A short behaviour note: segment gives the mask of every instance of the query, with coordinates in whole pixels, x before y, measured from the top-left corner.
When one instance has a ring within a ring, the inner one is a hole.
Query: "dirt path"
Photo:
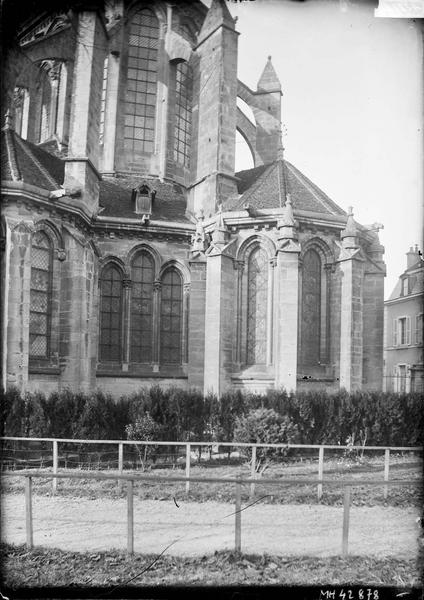
[[[167,550],[167,554],[191,556],[214,553],[214,550],[234,549],[234,505],[214,502],[201,503],[186,503],[180,499],[178,508],[173,501],[141,501],[134,497],[134,550],[141,553],[159,553],[169,544],[176,542]],[[242,552],[249,553],[287,555],[307,555],[324,556],[340,554],[343,513],[342,507],[298,505],[263,505],[257,504],[242,512]],[[112,548],[125,550],[126,546],[126,499],[101,499],[93,500],[77,498],[33,496],[34,544],[76,551],[105,551]],[[412,558],[417,555],[417,508],[352,507],[350,517],[349,550],[350,554],[380,557],[389,556]],[[23,495],[4,494],[1,505],[1,539],[5,542],[17,544],[25,543],[25,511]]]

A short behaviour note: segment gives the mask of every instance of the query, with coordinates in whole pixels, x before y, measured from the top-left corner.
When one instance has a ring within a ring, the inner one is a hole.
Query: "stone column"
[[[69,138],[69,151],[66,159],[64,185],[67,192],[71,197],[70,203],[78,205],[90,215],[96,212],[98,208],[99,176],[99,142],[100,110],[103,75],[103,63],[106,52],[105,47],[106,33],[100,18],[95,11],[87,11],[78,13],[78,37],[73,76],[72,101]]]
[[[340,387],[350,392],[361,389],[362,385],[363,335],[363,267],[364,261],[358,243],[356,225],[353,219],[353,214],[350,208],[346,227],[341,234],[342,242],[341,251],[338,261],[341,273],[341,314],[340,337]]]
[[[104,127],[103,153],[101,170],[104,172],[113,172],[115,169],[115,157],[116,127],[118,104],[119,74],[120,66],[120,53],[117,49],[108,54],[107,89],[105,110]]]
[[[299,266],[300,244],[298,243],[290,198],[288,197],[285,205],[282,219],[278,222],[279,234],[279,245],[277,253],[275,297],[275,348],[275,388],[284,387],[288,392],[296,389],[297,381],[298,317],[299,293]]]
[[[30,303],[31,257],[31,247],[32,223],[23,221],[18,223],[7,222],[7,232],[10,242],[5,261],[5,284],[8,297],[4,315],[4,323],[7,345],[5,382],[7,386],[16,386],[22,393],[26,390],[28,379],[29,353],[29,325]]]
[[[221,211],[217,217],[215,229],[212,235],[212,243],[206,254],[207,263],[206,274],[205,332],[204,388],[204,393],[212,392],[220,396],[230,385],[230,378],[233,367],[233,348],[236,327],[235,318],[235,304],[237,280],[234,276],[233,258],[229,253],[228,233],[224,224]]]
[[[367,250],[367,260],[364,267],[363,302],[363,386],[368,389],[381,390],[383,382],[383,355],[384,315],[384,279],[386,272],[383,256],[384,249],[379,243],[377,233],[370,233],[376,237],[374,242]]]
[[[85,246],[84,241],[76,236],[68,236],[67,244],[69,259],[64,265],[62,275],[60,326],[60,363],[62,372],[61,377],[61,387],[77,391],[87,391],[93,386],[95,374],[96,360],[96,350],[93,346],[97,341],[97,336],[93,337],[93,319],[97,324],[97,315],[94,311],[96,297],[95,256],[90,246]]]

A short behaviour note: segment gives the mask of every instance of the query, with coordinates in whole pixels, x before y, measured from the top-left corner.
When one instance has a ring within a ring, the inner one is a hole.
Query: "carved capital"
[[[155,280],[153,284],[153,288],[154,292],[159,292],[161,289],[161,285],[162,285],[160,280]]]
[[[185,295],[189,293],[190,291],[190,283],[184,283],[183,287],[183,291]]]
[[[127,278],[124,278],[122,281],[122,285],[124,289],[128,289],[131,288],[132,284],[132,283],[131,279]]]

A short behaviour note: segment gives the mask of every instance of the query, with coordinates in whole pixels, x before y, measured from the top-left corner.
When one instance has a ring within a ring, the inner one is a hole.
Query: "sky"
[[[406,253],[411,245],[417,244],[422,251],[423,219],[423,74],[422,35],[419,20],[374,17],[374,4],[363,1],[313,0],[298,2],[291,0],[245,0],[241,2],[228,1],[227,5],[233,17],[238,17],[236,28],[239,33],[238,77],[254,90],[269,55],[282,84],[282,120],[284,135],[285,158],[305,174],[345,210],[352,205],[356,221],[363,224],[382,223],[385,227],[380,232],[380,239],[385,248],[387,275],[385,282],[385,299],[389,296],[399,276],[406,268]],[[237,143],[237,170],[251,167],[249,160],[243,160],[243,144]]]

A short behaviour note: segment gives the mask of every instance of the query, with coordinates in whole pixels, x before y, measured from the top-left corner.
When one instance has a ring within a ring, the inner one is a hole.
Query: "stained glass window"
[[[192,89],[192,71],[190,66],[185,62],[179,62],[176,67],[175,113],[174,146],[174,160],[189,168],[190,139],[191,135],[191,111]]]
[[[153,298],[154,266],[152,258],[145,251],[136,256],[132,263],[131,274],[132,283],[130,317],[131,321],[130,334],[130,360],[133,362],[152,362],[153,328]]]
[[[129,28],[127,87],[125,106],[125,119],[124,140],[125,150],[132,153],[151,153],[154,149],[154,138],[157,76],[157,64],[159,29],[158,20],[152,11],[148,9],[142,9],[137,12],[132,19]]]
[[[161,293],[160,343],[160,357],[161,363],[181,363],[182,326],[183,301],[181,276],[176,269],[172,268],[166,271],[162,278]]]
[[[122,279],[120,271],[114,265],[110,265],[103,270],[100,283],[101,302],[100,303],[100,360],[109,361],[118,361],[121,359],[122,315]]]
[[[52,92],[51,87],[51,83],[48,75],[43,72],[42,76],[41,103],[40,128],[39,133],[39,142],[42,142],[48,139],[50,131],[51,105],[51,98]]]
[[[256,248],[250,255],[248,260],[247,281],[247,335],[246,340],[247,344],[246,359],[247,364],[252,365],[266,364],[266,335],[267,313],[268,271],[268,264],[266,252],[260,248]]]
[[[301,339],[301,358],[302,364],[311,366],[319,364],[320,360],[321,307],[321,260],[319,254],[314,250],[308,250],[305,254],[303,259],[302,278]]]
[[[48,358],[50,342],[51,289],[52,279],[52,250],[51,243],[47,235],[43,232],[38,232],[33,235],[31,250],[31,271],[30,294],[29,341],[29,357]]]

